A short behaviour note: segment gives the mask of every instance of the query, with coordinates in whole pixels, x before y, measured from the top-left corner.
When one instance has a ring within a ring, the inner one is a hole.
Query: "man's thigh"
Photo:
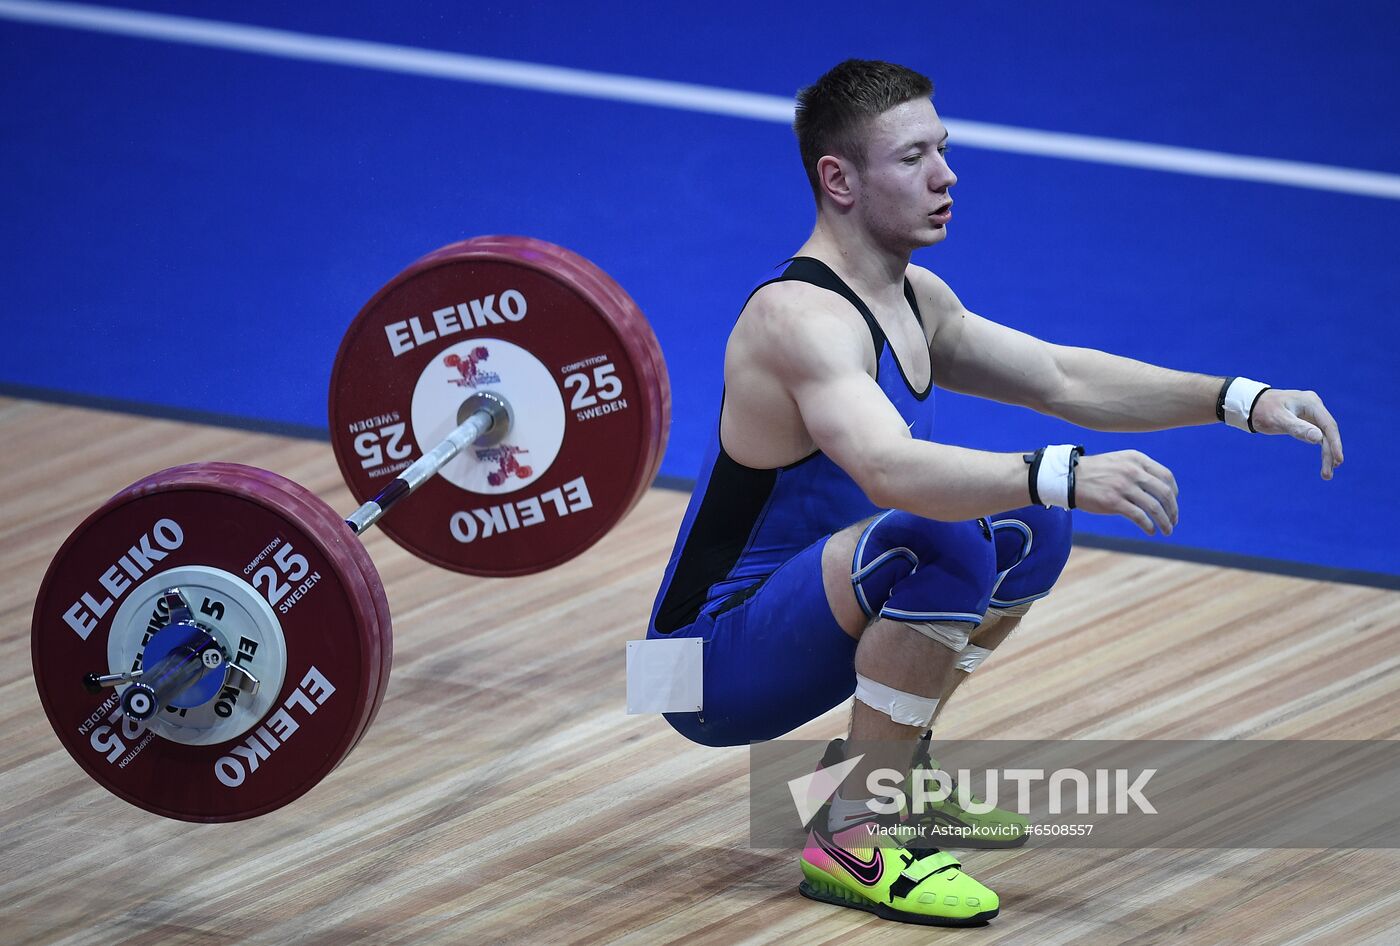
[[[832,614],[823,582],[823,538],[802,551],[753,588],[729,597],[719,608],[667,637],[695,636],[704,639],[703,711],[667,714],[668,721],[685,737],[705,745],[730,746],[779,737],[845,700],[853,693],[856,639],[845,633]]]
[[[821,565],[823,584],[829,607],[843,631],[857,641],[870,621],[857,601],[852,582],[852,564],[856,547],[863,533],[875,517],[871,517],[831,535],[822,552]]]

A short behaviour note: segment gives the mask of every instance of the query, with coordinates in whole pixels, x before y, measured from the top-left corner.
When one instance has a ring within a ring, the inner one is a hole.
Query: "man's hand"
[[[1286,434],[1307,443],[1320,444],[1322,455],[1321,478],[1331,480],[1335,468],[1343,462],[1342,444],[1337,424],[1316,393],[1309,391],[1270,389],[1261,394],[1251,416],[1251,422],[1256,432],[1267,434]]]
[[[1122,515],[1137,524],[1145,533],[1152,534],[1159,528],[1164,535],[1170,535],[1178,519],[1177,484],[1170,470],[1139,451],[1129,450],[1080,457],[1075,473],[1075,507],[1094,513]]]

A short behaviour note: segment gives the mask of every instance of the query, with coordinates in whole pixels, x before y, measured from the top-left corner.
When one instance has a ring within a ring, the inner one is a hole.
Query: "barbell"
[[[375,719],[387,686],[392,658],[391,620],[383,585],[358,535],[375,524],[415,556],[462,573],[491,577],[533,574],[582,554],[627,514],[656,477],[669,431],[670,395],[665,363],[652,328],[628,294],[592,262],[559,246],[526,237],[488,236],[449,245],[416,261],[376,293],[352,321],[334,361],[329,396],[330,437],[336,461],[359,507],[345,518],[306,488],[273,472],[226,462],[196,463],[156,472],[121,490],[71,532],[46,571],[35,605],[30,646],[40,701],[60,741],[87,774],[118,797],[159,815],[195,822],[235,821],[274,811],[311,790],[348,755]],[[412,494],[407,511],[381,519]]]

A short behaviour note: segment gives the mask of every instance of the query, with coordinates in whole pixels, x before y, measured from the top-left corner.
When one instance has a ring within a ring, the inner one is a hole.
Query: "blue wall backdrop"
[[[813,211],[789,129],[775,122],[403,74],[20,21],[17,5],[0,3],[0,190],[1,380],[10,392],[133,404],[309,429],[323,428],[330,362],[346,323],[377,288],[424,251],[476,234],[522,233],[558,242],[589,256],[627,287],[656,326],[671,368],[676,413],[663,475],[693,478],[717,413],[722,343],[751,282],[806,238]],[[1169,465],[1181,481],[1181,527],[1153,544],[1400,576],[1393,425],[1399,398],[1400,200],[962,147],[951,141],[958,211],[947,242],[915,258],[941,274],[974,311],[1057,342],[1089,345],[1188,370],[1253,377],[1321,392],[1342,424],[1347,460],[1332,483],[1320,481],[1314,448],[1216,427],[1148,435],[1083,433],[1035,414],[944,394],[939,435],[949,442],[1007,451],[1073,439],[1096,451],[1136,446]],[[674,12],[628,4],[129,3],[116,7],[785,96],[846,56],[889,58],[930,73],[944,117],[1400,174],[1400,9],[1389,3],[1160,3],[844,4],[823,0],[799,5],[714,3]],[[1141,537],[1128,523],[1081,514],[1076,527],[1095,536]]]

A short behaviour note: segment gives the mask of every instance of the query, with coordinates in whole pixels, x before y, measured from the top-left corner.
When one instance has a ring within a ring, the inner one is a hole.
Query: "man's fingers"
[[[1333,467],[1341,465],[1343,459],[1341,438],[1338,426],[1329,411],[1319,402],[1317,406],[1314,419],[1322,431],[1326,442],[1329,448]]]
[[[1167,518],[1167,525],[1163,530],[1165,534],[1170,534],[1171,530],[1179,520],[1179,510],[1174,489],[1161,479],[1153,477],[1146,477],[1137,485],[1152,498],[1163,511]]]
[[[1120,497],[1117,512],[1134,523],[1147,534],[1152,535],[1154,531],[1152,520],[1143,510],[1126,498]]]
[[[1177,501],[1177,485],[1173,475],[1168,468],[1147,456],[1142,454],[1141,461],[1144,473],[1137,481],[1137,486],[1148,494],[1154,502],[1153,506],[1145,507],[1150,514],[1157,519],[1157,508],[1166,516],[1165,521],[1158,520],[1164,534],[1170,534],[1179,517],[1179,511]]]
[[[1323,447],[1322,474],[1323,479],[1330,479],[1335,468],[1341,464],[1343,457],[1341,440],[1338,425],[1319,397],[1307,391],[1299,403],[1290,406],[1297,419],[1292,435],[1305,442],[1319,444]]]
[[[1295,424],[1290,432],[1291,435],[1297,439],[1310,443],[1317,444],[1322,442],[1323,438],[1321,430],[1315,426],[1304,421]]]
[[[1164,535],[1170,535],[1173,530],[1174,517],[1170,515],[1155,495],[1146,489],[1139,487],[1128,494],[1128,498],[1135,506],[1143,511]]]
[[[1295,424],[1291,432],[1291,436],[1308,443],[1321,445],[1321,477],[1325,480],[1330,480],[1336,464],[1331,441],[1326,437],[1321,429],[1304,421]]]
[[[1144,455],[1145,465],[1146,470],[1158,480],[1165,484],[1174,498],[1177,493],[1178,487],[1173,474],[1166,466]]]
[[[1156,533],[1156,519],[1147,511],[1150,506],[1159,505],[1144,491],[1136,489],[1118,496],[1111,509],[1129,520],[1149,535]]]

